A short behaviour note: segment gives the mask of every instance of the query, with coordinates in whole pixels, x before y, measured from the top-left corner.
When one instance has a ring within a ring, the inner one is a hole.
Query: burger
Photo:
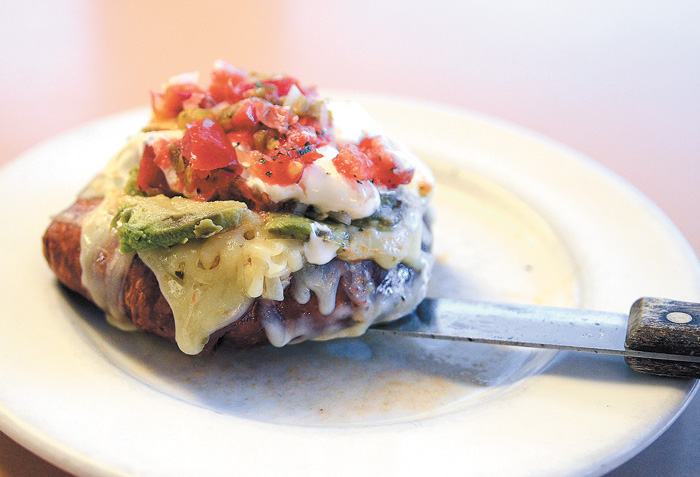
[[[361,335],[372,323],[396,319],[411,312],[425,296],[432,265],[429,203],[435,183],[428,168],[405,147],[383,134],[380,128],[358,104],[321,98],[317,90],[287,75],[259,75],[218,60],[213,67],[208,87],[200,85],[197,73],[174,76],[158,91],[151,92],[152,119],[113,156],[106,166],[77,196],[76,202],[53,218],[42,239],[45,258],[59,281],[103,309],[109,322],[121,329],[153,333],[175,342],[182,352],[193,355],[210,352],[219,345],[246,348]]]

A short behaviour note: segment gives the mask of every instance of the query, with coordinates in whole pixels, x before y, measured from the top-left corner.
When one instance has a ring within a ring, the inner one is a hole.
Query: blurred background
[[[700,229],[695,222],[700,203],[700,27],[700,1],[508,1],[402,0],[374,1],[296,0],[228,1],[150,1],[27,0],[1,2],[0,99],[0,166],[29,148],[68,129],[97,118],[148,104],[148,90],[158,88],[171,74],[199,70],[206,79],[214,60],[221,58],[250,71],[287,73],[323,88],[368,91],[437,102],[474,110],[521,125],[575,148],[626,179],[654,201],[675,222],[695,250],[700,253]],[[613,474],[692,475],[694,455],[700,460],[700,404],[693,402],[681,419],[649,449]],[[0,476],[32,475],[61,472],[42,462],[0,433]]]

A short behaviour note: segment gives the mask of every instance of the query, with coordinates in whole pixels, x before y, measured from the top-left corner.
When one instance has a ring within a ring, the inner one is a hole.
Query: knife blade
[[[657,298],[645,297],[635,301],[628,314],[599,311],[529,305],[461,301],[441,298],[427,298],[420,304],[415,312],[395,321],[374,325],[369,329],[379,333],[387,333],[413,337],[478,342],[490,344],[575,351],[623,356],[633,370],[663,376],[690,378],[700,378],[700,304]]]

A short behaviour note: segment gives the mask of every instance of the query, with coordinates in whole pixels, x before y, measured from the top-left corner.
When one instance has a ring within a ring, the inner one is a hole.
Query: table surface
[[[626,179],[653,200],[677,225],[697,254],[700,250],[700,228],[694,224],[700,202],[700,136],[698,116],[700,109],[700,31],[697,27],[700,2],[605,1],[577,2],[484,2],[437,0],[428,3],[408,0],[379,2],[299,1],[150,1],[29,0],[1,3],[0,66],[2,74],[0,129],[0,166],[36,144],[86,121],[147,103],[147,89],[156,88],[171,74],[197,70],[208,73],[214,60],[221,58],[252,71],[289,73],[323,87],[387,93],[468,108],[525,126],[577,149]],[[609,475],[695,475],[700,462],[700,401],[698,397],[658,441]],[[0,476],[66,475],[0,433]]]

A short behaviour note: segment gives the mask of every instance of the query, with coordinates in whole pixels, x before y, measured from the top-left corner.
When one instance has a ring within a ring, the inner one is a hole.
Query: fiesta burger
[[[200,354],[224,343],[241,348],[361,335],[373,322],[392,320],[411,312],[425,295],[432,264],[428,208],[434,181],[428,169],[410,152],[381,133],[376,124],[354,103],[328,101],[290,76],[259,76],[217,61],[208,87],[201,87],[195,74],[175,76],[160,91],[152,93],[152,120],[123,147],[77,197],[76,203],[55,217],[43,236],[44,255],[59,281],[105,310],[109,322],[120,328],[150,332],[174,341],[185,354]]]

